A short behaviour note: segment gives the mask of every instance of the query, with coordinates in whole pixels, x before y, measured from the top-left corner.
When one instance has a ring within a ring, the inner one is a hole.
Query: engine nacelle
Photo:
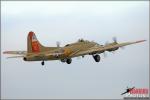
[[[110,52],[113,51],[118,50],[120,48],[118,47],[110,49],[106,50]]]

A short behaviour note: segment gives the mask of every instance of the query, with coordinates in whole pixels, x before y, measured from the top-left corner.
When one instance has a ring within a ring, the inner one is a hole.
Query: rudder
[[[41,45],[37,39],[34,32],[30,31],[27,38],[27,52],[30,53],[37,53],[41,51]]]
[[[46,47],[40,44],[40,42],[38,41],[34,32],[30,31],[28,34],[27,41],[27,53],[37,53],[41,52],[48,51],[60,48],[58,47]]]

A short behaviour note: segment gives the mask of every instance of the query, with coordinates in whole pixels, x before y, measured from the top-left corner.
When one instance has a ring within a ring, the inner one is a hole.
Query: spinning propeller
[[[56,43],[57,47],[60,47],[60,42],[58,40]]]
[[[118,38],[114,37],[111,39],[115,42],[113,43],[117,43],[117,39]]]
[[[117,38],[115,37],[112,38],[113,42],[111,43],[110,43],[107,41],[104,46],[111,46],[119,44],[118,43]],[[125,48],[123,47],[119,47],[115,48],[107,50],[108,51],[114,53],[116,52],[113,52],[120,48],[123,49]],[[103,53],[104,57],[108,56],[107,55],[105,51]]]

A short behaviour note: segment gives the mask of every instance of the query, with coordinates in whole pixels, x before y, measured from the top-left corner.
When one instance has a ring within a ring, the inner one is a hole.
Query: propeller
[[[124,46],[120,47],[120,48],[124,50],[126,48]]]
[[[114,37],[112,38],[115,43],[117,43],[117,39],[118,38]]]
[[[77,60],[80,60],[81,59],[80,55],[78,58],[77,56]]]
[[[83,56],[78,56],[77,59],[80,60],[82,58],[84,58],[84,54]]]
[[[114,43],[117,43],[117,39],[118,38],[114,37],[113,38]],[[126,47],[121,46],[123,47],[119,47],[119,48],[124,49]]]
[[[104,46],[108,45],[109,43],[110,42],[106,41]]]
[[[60,47],[60,42],[58,40],[56,43],[57,47]]]
[[[107,57],[107,54],[104,50],[103,54],[104,58]]]
[[[112,39],[114,43],[117,43],[117,39],[118,38],[114,37]],[[107,40],[105,43],[105,46],[111,44],[111,42],[110,44]]]
[[[118,38],[114,37],[113,38],[114,43],[117,43],[117,39]],[[124,49],[126,48],[122,46],[123,47],[119,47],[119,48]]]
[[[114,37],[112,38],[113,42],[111,43],[110,44],[107,40],[104,45],[104,46],[108,46],[111,45],[109,46],[117,45],[118,44],[117,39],[118,38]],[[114,54],[116,52],[113,52],[120,48],[122,49],[126,48],[122,46],[123,47],[118,47],[106,50],[107,51],[112,52]],[[107,56],[105,52],[103,52],[104,57],[106,57]]]
[[[115,51],[111,51],[111,53],[115,54],[116,52]]]

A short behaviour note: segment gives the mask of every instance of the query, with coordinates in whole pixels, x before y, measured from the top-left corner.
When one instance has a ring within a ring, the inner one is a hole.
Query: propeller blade
[[[107,53],[105,52],[103,52],[104,59],[106,56],[107,58]]]
[[[115,54],[115,51],[111,51],[111,53]]]
[[[60,42],[58,40],[56,43],[57,47],[60,47]]]
[[[109,42],[107,40],[105,43],[105,46],[109,44]]]
[[[78,56],[77,59],[80,60],[82,58],[84,58],[84,54],[83,56]]]
[[[117,43],[117,38],[115,37],[111,38],[113,39],[113,41]]]
[[[119,48],[124,49],[126,48],[123,46]]]
[[[77,60],[80,60],[82,58],[79,56],[78,55]]]

